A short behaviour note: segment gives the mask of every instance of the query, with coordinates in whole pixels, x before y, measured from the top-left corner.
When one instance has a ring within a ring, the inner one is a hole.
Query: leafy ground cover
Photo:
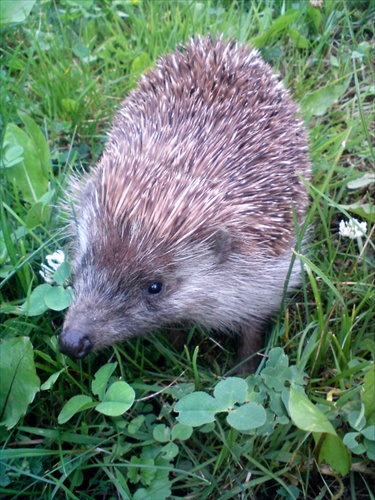
[[[211,499],[250,498],[374,498],[375,420],[375,378],[374,95],[374,40],[375,10],[371,1],[212,1],[73,0],[15,1],[1,3],[0,35],[2,51],[1,88],[1,221],[0,244],[1,313],[0,370],[0,492],[3,498],[112,498],[151,499],[188,498]],[[173,349],[162,332],[149,339],[135,340],[94,355],[79,364],[58,352],[57,339],[70,298],[70,265],[53,252],[66,247],[66,223],[58,205],[72,171],[88,168],[99,158],[114,110],[135,84],[140,73],[153,65],[157,57],[194,34],[221,33],[255,45],[280,75],[299,103],[310,133],[314,180],[309,188],[311,235],[308,257],[301,257],[306,269],[303,286],[272,323],[263,362],[258,373],[245,379],[225,376],[233,354],[230,340],[218,341],[193,328],[183,353]]]

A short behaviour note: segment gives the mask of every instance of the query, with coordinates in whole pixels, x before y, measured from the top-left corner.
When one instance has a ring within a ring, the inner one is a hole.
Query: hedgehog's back
[[[114,123],[109,141],[98,169],[97,179],[105,179],[105,186],[101,185],[102,200],[106,210],[120,225],[133,220],[150,242],[154,234],[172,246],[191,236],[199,238],[219,228],[240,232],[242,238],[253,245],[259,242],[275,254],[281,252],[289,242],[294,231],[293,209],[301,223],[307,202],[306,191],[298,174],[308,178],[310,167],[307,151],[307,141],[302,122],[296,116],[297,110],[288,93],[277,79],[269,66],[250,47],[207,37],[193,39],[186,47],[159,60],[157,66],[142,78],[137,89],[131,92],[120,108]]]

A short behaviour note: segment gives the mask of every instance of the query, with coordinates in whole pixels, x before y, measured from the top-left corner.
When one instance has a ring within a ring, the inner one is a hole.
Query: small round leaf
[[[192,434],[193,430],[194,429],[190,426],[184,425],[180,423],[178,423],[173,427],[172,432],[172,440],[178,440],[183,441],[189,439]]]
[[[215,414],[220,411],[225,411],[226,407],[210,395],[200,391],[198,391],[182,398],[175,406],[175,411],[179,412],[178,421],[183,424],[193,426],[199,426],[208,423],[213,422],[215,418]]]
[[[219,382],[216,387],[214,391],[214,395],[216,399],[221,401],[227,408],[231,408],[237,403],[242,403],[246,400],[248,392],[248,386],[245,380],[237,377],[230,377],[226,379]]]
[[[135,397],[135,393],[133,389],[130,385],[123,381],[117,381],[112,384],[104,395],[102,402],[96,406],[96,410],[106,415],[111,416],[119,416],[126,412],[132,405],[134,401]]]
[[[171,430],[166,425],[162,424],[154,427],[153,432],[153,436],[155,440],[161,443],[166,443],[170,441],[171,439]]]
[[[234,428],[240,431],[246,431],[262,426],[266,421],[267,415],[265,409],[260,405],[256,403],[251,402],[243,405],[229,413],[227,417],[227,422]]]
[[[45,294],[44,299],[45,303],[48,308],[56,311],[60,311],[67,308],[70,304],[73,296],[71,291],[58,286],[55,287],[51,287],[49,291]]]
[[[169,460],[171,460],[177,456],[179,452],[179,448],[178,447],[175,443],[171,442],[170,442],[164,446],[161,450],[161,453],[164,459]]]

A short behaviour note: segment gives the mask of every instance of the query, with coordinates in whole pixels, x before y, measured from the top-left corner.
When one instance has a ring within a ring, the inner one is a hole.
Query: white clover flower
[[[351,239],[355,239],[360,238],[366,235],[367,229],[367,222],[359,222],[357,219],[353,218],[348,221],[341,220],[339,224],[339,233],[342,237],[346,237]]]
[[[311,6],[315,8],[320,9],[323,7],[324,3],[324,1],[322,0],[310,0],[310,2]]]
[[[54,277],[54,273],[65,260],[65,255],[62,250],[58,250],[51,255],[47,255],[46,258],[48,264],[42,263],[41,265],[42,269],[39,272],[41,276],[42,276],[46,283],[51,284],[55,283]]]

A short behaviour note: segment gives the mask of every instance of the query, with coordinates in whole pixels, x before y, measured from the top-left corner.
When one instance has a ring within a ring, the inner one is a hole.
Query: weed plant
[[[302,1],[192,0],[15,0],[1,2],[1,170],[0,295],[1,302],[0,493],[2,498],[134,499],[329,498],[374,499],[375,419],[375,279],[374,67],[375,13],[373,1],[342,0]],[[304,284],[273,321],[259,374],[247,378],[225,377],[232,357],[231,340],[218,341],[193,328],[183,352],[175,351],[161,331],[148,339],[135,339],[77,362],[59,353],[57,339],[71,294],[69,287],[70,265],[55,263],[47,284],[40,274],[46,256],[67,247],[66,222],[59,206],[70,175],[93,166],[100,156],[115,109],[135,85],[140,74],[152,66],[159,55],[169,51],[195,34],[219,33],[254,45],[275,69],[299,103],[310,134],[313,181],[309,188],[311,203],[309,215],[310,235],[307,257],[297,255],[305,265]],[[338,228],[341,220],[354,224],[349,238]]]

